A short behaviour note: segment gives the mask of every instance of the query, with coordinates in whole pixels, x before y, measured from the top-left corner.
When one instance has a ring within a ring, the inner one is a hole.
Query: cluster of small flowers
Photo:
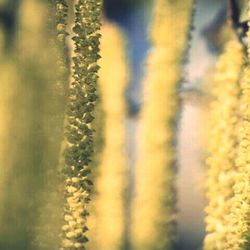
[[[67,184],[66,191],[68,193],[67,204],[67,209],[71,213],[66,213],[64,217],[65,222],[68,222],[62,228],[63,232],[65,233],[66,239],[63,240],[63,249],[67,248],[78,249],[84,249],[84,243],[87,242],[87,238],[84,235],[87,230],[86,223],[86,218],[85,218],[88,214],[85,204],[89,201],[89,192],[85,190],[80,186],[80,181],[84,181],[84,177],[79,178],[73,177],[66,180]]]
[[[68,84],[66,84],[68,81],[69,70],[68,69],[68,59],[67,50],[66,39],[69,34],[68,35],[67,29],[68,7],[67,2],[64,0],[57,0],[55,1],[56,11],[55,21],[56,29],[56,42],[57,54],[56,52],[57,58],[57,85],[58,89],[62,91],[64,93],[66,88],[68,87]]]
[[[233,186],[235,183],[235,177],[237,170],[235,163],[235,159],[237,155],[237,138],[239,118],[238,112],[240,88],[239,83],[241,71],[243,63],[243,49],[241,44],[235,38],[226,44],[224,53],[220,57],[217,64],[215,76],[211,88],[212,100],[210,104],[210,112],[209,117],[210,129],[210,133],[208,145],[208,157],[206,161],[208,169],[206,188],[206,195],[208,200],[208,204],[206,208],[206,228],[207,234],[204,243],[204,249],[208,250],[217,249],[225,249],[227,242],[226,238],[228,233],[228,215],[231,210],[231,200],[233,196]]]
[[[232,200],[232,206],[229,223],[229,231],[227,239],[227,250],[244,250],[249,249],[250,240],[249,236],[250,230],[250,216],[249,218],[250,210],[250,160],[249,156],[250,144],[250,113],[249,109],[250,103],[250,68],[248,64],[244,70],[242,79],[241,84],[241,102],[240,106],[241,116],[239,130],[239,140],[238,155],[236,159],[236,164],[238,172],[235,178],[236,180],[233,191],[234,191],[234,196]]]
[[[68,143],[64,153],[65,159],[65,166],[64,171],[67,178],[66,183],[65,194],[67,202],[64,209],[65,213],[63,231],[63,240],[62,249],[76,249],[81,250],[85,249],[84,244],[87,240],[85,233],[87,230],[86,223],[86,219],[88,215],[87,207],[90,200],[89,196],[90,194],[92,182],[88,178],[90,171],[88,167],[90,162],[93,151],[93,135],[92,122],[94,118],[93,113],[97,97],[96,92],[96,83],[98,78],[97,73],[99,69],[97,62],[99,58],[99,43],[100,35],[98,32],[100,28],[100,20],[102,4],[102,0],[78,0],[75,5],[75,23],[73,29],[75,36],[72,38],[74,42],[74,56],[72,57],[73,65],[73,79],[69,91],[69,101],[67,107],[67,123],[65,135]]]

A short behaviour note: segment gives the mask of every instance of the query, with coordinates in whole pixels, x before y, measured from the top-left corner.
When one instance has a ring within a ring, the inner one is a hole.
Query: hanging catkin
[[[96,187],[96,195],[92,204],[94,212],[92,223],[93,228],[90,232],[90,241],[91,245],[90,249],[117,250],[121,249],[124,240],[125,224],[125,208],[124,199],[126,184],[127,170],[125,156],[125,117],[126,113],[125,92],[128,82],[128,67],[126,59],[126,41],[125,37],[120,29],[117,25],[111,23],[105,22],[102,29],[101,52],[102,59],[100,61],[101,71],[100,69],[99,91],[101,99],[101,106],[103,114],[103,135],[104,143],[103,148],[97,168],[98,173],[95,181]]]
[[[176,155],[174,143],[175,143],[176,121],[179,110],[178,88],[182,77],[183,61],[188,42],[188,34],[191,20],[193,5],[193,0],[182,1],[180,0],[173,1],[169,0],[155,0],[154,5],[153,20],[150,35],[152,43],[152,48],[147,60],[146,76],[144,80],[145,91],[145,102],[142,108],[138,160],[136,166],[136,172],[135,181],[136,185],[135,196],[132,213],[133,213],[133,222],[131,228],[131,232],[133,249],[140,250],[155,250],[172,249],[174,245],[176,234],[176,200],[175,183],[176,171],[175,167]]]
[[[248,250],[250,245],[250,221],[249,217],[250,211],[250,176],[249,163],[250,129],[250,124],[249,120],[250,116],[249,112],[250,98],[250,68],[248,64],[243,72],[241,83],[240,118],[240,122],[238,130],[238,136],[239,142],[238,155],[236,159],[236,165],[238,173],[235,175],[234,196],[231,201],[231,213],[228,219],[228,231],[226,241],[226,247],[223,249],[230,250]]]
[[[67,4],[67,1],[63,0],[56,0],[54,5],[52,0],[51,1],[50,5],[51,3],[52,10],[54,10],[55,14],[54,21],[55,19],[55,26],[56,27],[52,26],[52,31],[53,33],[55,27],[56,34],[55,41],[55,45],[57,49],[57,70],[58,68],[57,77],[57,81],[56,83],[59,88],[61,88],[61,91],[65,92],[65,91],[68,87],[69,70],[68,69],[68,61],[67,48],[66,39],[68,35],[67,30],[68,14],[68,10],[69,8]],[[53,12],[52,15],[54,14]]]
[[[238,172],[235,178],[234,192],[234,196],[231,202],[232,206],[231,213],[229,217],[228,229],[229,233],[228,233],[226,241],[227,243],[224,249],[229,250],[246,250],[250,249],[250,160],[249,156],[250,144],[250,114],[249,110],[250,104],[250,39],[250,33],[248,30],[247,37],[247,48],[248,56],[246,60],[246,64],[243,71],[242,78],[240,86],[241,87],[240,98],[240,106],[239,110],[240,114],[240,122],[238,132],[238,142],[239,140],[238,154],[236,160],[236,165]],[[250,17],[250,10],[248,10],[248,20]],[[248,3],[250,9],[250,4],[248,1]]]
[[[67,146],[64,153],[65,157],[65,194],[66,202],[64,210],[65,211],[63,231],[62,249],[83,249],[87,240],[86,233],[87,229],[86,225],[86,221],[88,214],[88,204],[90,200],[90,192],[92,183],[88,177],[90,170],[89,165],[93,151],[93,132],[92,125],[95,102],[97,98],[96,93],[96,83],[98,78],[97,74],[99,67],[96,62],[99,58],[99,44],[100,34],[98,33],[100,28],[100,20],[102,5],[102,0],[77,0],[75,6],[75,23],[73,29],[74,35],[73,39],[74,43],[73,70],[73,80],[70,87],[69,94],[69,98],[67,108],[67,121],[66,132]]]
[[[231,210],[231,199],[233,196],[233,186],[235,182],[235,177],[237,170],[235,163],[235,158],[237,154],[237,141],[238,123],[239,119],[238,115],[239,97],[240,89],[239,82],[241,70],[243,63],[243,52],[241,44],[235,38],[226,44],[224,52],[219,59],[216,67],[216,71],[211,88],[212,100],[210,104],[209,123],[210,129],[210,133],[208,137],[208,146],[207,169],[206,195],[208,202],[206,209],[206,228],[207,234],[204,241],[204,249],[209,250],[224,250],[227,242],[228,216]]]
[[[63,184],[60,161],[61,157],[61,146],[63,138],[63,133],[65,114],[66,95],[69,84],[69,78],[68,57],[66,39],[67,36],[68,8],[66,1],[62,0],[51,0],[47,2],[48,15],[47,34],[49,37],[47,46],[50,50],[50,56],[49,60],[55,65],[53,67],[47,62],[47,71],[50,77],[49,89],[46,93],[46,100],[43,105],[46,110],[48,110],[48,114],[43,121],[44,129],[43,137],[49,138],[50,142],[47,144],[46,151],[47,168],[44,169],[44,177],[43,177],[45,184],[38,196],[39,196],[39,206],[38,213],[34,227],[32,239],[33,239],[32,249],[39,250],[44,250],[59,249],[61,244],[60,234],[63,220],[62,221],[63,207]],[[49,160],[50,155],[53,155],[53,161]],[[51,59],[53,55],[54,60]]]
[[[57,90],[55,78],[55,73],[57,69],[54,53],[50,42],[51,34],[48,30],[50,23],[50,18],[48,1],[26,0],[20,2],[20,11],[18,17],[17,28],[17,36],[16,47],[11,56],[9,63],[12,63],[12,73],[7,72],[13,76],[7,78],[7,82],[11,90],[5,89],[6,93],[13,93],[9,107],[9,118],[8,131],[12,131],[11,140],[9,132],[6,136],[5,150],[8,152],[8,162],[1,161],[1,165],[4,165],[4,180],[1,180],[2,184],[9,187],[2,198],[1,202],[2,206],[1,217],[0,248],[5,249],[34,249],[33,244],[37,235],[34,229],[39,224],[40,210],[42,201],[41,194],[47,187],[46,173],[54,168],[57,164],[58,154],[63,128],[63,119],[64,113],[61,104],[62,99]]]

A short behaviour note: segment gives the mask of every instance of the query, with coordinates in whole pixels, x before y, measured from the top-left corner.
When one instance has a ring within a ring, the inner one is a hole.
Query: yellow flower
[[[86,224],[87,216],[89,215],[88,208],[92,183],[89,178],[89,164],[91,161],[93,150],[93,126],[92,122],[94,118],[93,114],[97,97],[96,92],[96,85],[98,77],[97,73],[99,69],[97,62],[99,58],[99,44],[100,34],[98,33],[101,25],[100,21],[102,5],[102,0],[93,1],[91,0],[77,0],[75,6],[75,21],[73,29],[74,35],[73,39],[74,43],[74,54],[72,58],[73,69],[72,80],[69,91],[69,97],[67,107],[67,125],[65,129],[67,144],[66,148],[64,152],[65,162],[64,170],[65,176],[65,197],[66,203],[64,208],[65,216],[65,224],[62,228],[62,249],[79,249],[83,248],[88,240],[86,236],[87,229]],[[62,1],[59,5],[59,11],[64,8],[66,2]],[[61,36],[66,36],[65,32],[61,33],[61,29],[59,29],[59,43],[61,40]]]
[[[241,82],[240,116],[241,120],[239,125],[238,136],[239,145],[237,159],[236,157],[237,174],[235,175],[234,196],[231,201],[232,206],[231,211],[229,218],[228,228],[229,232],[226,241],[226,250],[246,250],[249,248],[250,240],[249,236],[250,232],[250,217],[249,219],[250,211],[250,160],[249,156],[250,144],[250,117],[249,113],[250,99],[250,68],[249,63],[244,70]]]
[[[234,195],[233,186],[235,183],[235,177],[237,170],[235,163],[235,159],[237,154],[237,138],[239,118],[238,113],[240,87],[239,84],[240,75],[243,64],[243,50],[241,45],[235,38],[226,44],[224,52],[220,57],[217,64],[214,79],[210,87],[211,88],[212,100],[210,104],[210,112],[209,116],[210,132],[208,139],[208,156],[206,161],[207,165],[207,172],[206,195],[208,202],[206,209],[206,228],[207,234],[204,241],[204,249],[209,250],[225,250],[226,248],[228,233],[228,225],[229,221],[228,217],[231,211],[231,200]]]
[[[179,84],[182,78],[182,67],[184,58],[188,43],[188,33],[191,21],[193,1],[169,0],[155,0],[153,18],[150,35],[152,43],[152,48],[147,60],[147,69],[144,81],[145,91],[145,102],[142,108],[138,158],[136,166],[136,182],[135,198],[133,206],[131,232],[133,249],[139,250],[166,249],[172,249],[176,235],[176,203],[175,180],[176,171],[175,166],[176,159],[175,142],[176,122],[179,110],[179,104],[178,92]]]
[[[95,182],[96,186],[96,195],[92,203],[93,209],[92,217],[90,217],[90,249],[115,250],[121,249],[123,241],[125,226],[125,208],[124,199],[126,184],[127,170],[127,166],[125,158],[125,125],[126,107],[125,92],[129,79],[128,65],[126,59],[126,40],[124,35],[118,26],[112,23],[105,22],[102,29],[101,50],[101,54],[100,67],[101,65],[99,84],[100,103],[103,114],[103,141],[103,149],[98,163],[96,167],[97,171]]]

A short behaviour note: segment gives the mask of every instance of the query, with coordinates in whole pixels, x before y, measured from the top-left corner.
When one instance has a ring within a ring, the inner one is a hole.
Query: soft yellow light
[[[209,126],[210,132],[207,138],[208,142],[207,146],[208,156],[206,161],[207,165],[206,195],[208,202],[206,209],[206,228],[207,234],[204,241],[204,249],[209,250],[224,250],[227,243],[229,216],[231,209],[231,200],[233,196],[233,186],[235,182],[235,177],[237,170],[235,163],[235,159],[237,155],[237,137],[239,121],[238,111],[240,88],[239,83],[240,75],[243,64],[243,51],[241,45],[235,38],[226,44],[224,52],[220,57],[217,64],[216,71],[212,84],[209,85],[212,97],[209,109]]]
[[[118,26],[109,22],[105,22],[102,29],[101,52],[102,59],[100,61],[101,71],[100,69],[99,91],[101,103],[101,107],[103,114],[103,137],[104,141],[103,150],[101,154],[97,168],[97,176],[95,181],[96,189],[96,194],[92,203],[94,215],[90,218],[90,249],[115,250],[121,249],[123,241],[125,226],[125,208],[124,199],[126,184],[127,170],[127,166],[125,158],[125,118],[126,112],[125,91],[129,80],[128,67],[126,56],[126,40],[124,35]]]
[[[150,33],[152,44],[152,48],[147,60],[146,75],[144,79],[144,104],[142,108],[139,144],[138,160],[136,166],[136,177],[135,181],[136,185],[135,196],[132,213],[133,221],[131,227],[131,232],[133,249],[139,250],[166,249],[172,249],[176,235],[176,206],[175,177],[176,173],[175,164],[176,159],[175,145],[176,121],[179,110],[179,104],[178,90],[182,75],[183,58],[188,45],[188,41],[187,37],[190,26],[193,2],[192,0],[185,1],[155,0],[154,5],[153,19]]]

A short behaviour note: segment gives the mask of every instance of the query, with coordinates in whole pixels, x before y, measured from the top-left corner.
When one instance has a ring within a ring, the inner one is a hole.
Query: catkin
[[[33,246],[36,236],[36,229],[40,215],[39,208],[41,208],[41,193],[47,185],[45,176],[48,171],[55,168],[57,164],[58,154],[63,126],[63,99],[59,93],[55,83],[56,62],[53,50],[50,43],[50,32],[48,32],[50,15],[47,1],[25,0],[20,3],[20,11],[17,24],[18,25],[16,47],[12,54],[13,72],[16,76],[16,80],[12,82],[11,77],[5,82],[9,82],[10,94],[13,90],[13,94],[9,108],[9,120],[8,131],[7,138],[5,144],[5,149],[8,153],[8,161],[1,162],[5,169],[3,185],[8,187],[8,192],[5,193],[1,201],[2,207],[1,215],[0,249],[37,249]]]
[[[47,2],[48,13],[47,34],[49,37],[48,42],[49,46],[50,56],[54,55],[54,61],[50,60],[56,65],[52,73],[50,73],[50,81],[46,84],[50,85],[49,90],[46,94],[47,99],[43,106],[50,112],[45,116],[44,125],[43,136],[50,139],[50,143],[47,144],[46,150],[47,168],[44,169],[44,178],[45,184],[40,193],[39,194],[39,207],[36,222],[33,231],[33,240],[32,249],[37,250],[44,250],[59,249],[60,245],[60,235],[62,223],[63,205],[63,185],[61,170],[60,154],[63,135],[63,131],[65,115],[66,91],[69,86],[69,76],[67,46],[66,42],[67,32],[68,7],[66,1],[62,0],[51,0]],[[47,68],[46,73],[53,67],[46,63]],[[50,155],[53,155],[54,161],[50,160]]]
[[[1,94],[0,109],[0,118],[1,122],[0,129],[0,163],[1,167],[0,174],[0,201],[1,205],[0,210],[0,224],[3,226],[0,229],[0,235],[4,235],[6,228],[4,231],[4,226],[6,222],[6,218],[3,215],[5,209],[3,205],[6,201],[6,180],[8,176],[9,171],[8,166],[9,168],[10,161],[8,157],[10,150],[9,145],[6,145],[6,141],[10,140],[10,136],[8,132],[10,127],[13,122],[11,112],[13,109],[13,101],[15,98],[16,90],[15,92],[16,82],[19,80],[15,63],[11,60],[5,58],[5,60],[0,62],[2,73],[0,77],[1,84],[0,87]],[[4,238],[0,237],[0,244],[3,245],[3,239]]]
[[[67,124],[65,129],[65,133],[67,141],[67,145],[64,152],[65,160],[65,164],[64,171],[66,176],[65,183],[65,193],[66,203],[64,209],[65,214],[64,219],[65,222],[62,228],[63,233],[62,240],[62,249],[85,249],[85,244],[88,240],[86,236],[87,229],[86,224],[88,214],[88,204],[90,200],[90,193],[92,183],[88,177],[90,172],[89,165],[93,151],[93,135],[92,122],[94,118],[93,113],[97,97],[96,92],[96,83],[98,78],[97,74],[99,67],[96,62],[99,58],[99,43],[100,35],[98,32],[100,28],[100,20],[102,5],[102,0],[78,0],[75,5],[75,23],[73,29],[74,35],[73,39],[74,43],[74,55],[72,59],[73,63],[73,79],[69,91],[69,96],[67,108]]]
[[[61,215],[55,213],[56,209],[50,211],[45,216],[46,205],[43,201],[55,201],[54,197],[50,196],[54,188],[48,188],[47,182],[51,184],[55,180],[57,175],[56,168],[63,130],[64,100],[65,95],[57,85],[55,76],[57,71],[54,49],[51,42],[52,29],[50,8],[47,1],[27,0],[21,2],[17,25],[17,35],[16,48],[12,52],[6,63],[11,64],[12,73],[5,65],[8,76],[2,86],[11,98],[8,108],[9,112],[5,119],[8,124],[8,131],[13,131],[6,133],[4,151],[8,153],[8,162],[5,156],[0,158],[1,164],[6,167],[1,179],[1,185],[9,186],[9,191],[1,195],[1,215],[0,249],[45,249],[43,245],[51,245],[47,249],[55,248],[50,244],[51,240],[50,234],[54,234],[55,221],[50,219]],[[51,179],[47,179],[49,171]],[[44,193],[50,194],[45,197]]]
[[[65,94],[65,92],[68,87],[68,78],[69,74],[68,65],[68,59],[67,48],[66,39],[69,34],[68,35],[67,28],[68,16],[69,8],[67,4],[67,1],[63,0],[56,0],[54,5],[53,3],[54,1],[52,0],[50,4],[51,4],[52,10],[56,13],[54,14],[52,11],[52,18],[55,14],[54,20],[52,19],[52,23],[53,25],[55,21],[55,26],[56,27],[52,26],[52,32],[54,31],[53,29],[54,27],[56,31],[55,42],[55,46],[57,49],[56,53],[57,57],[57,80],[56,84]]]
[[[231,200],[234,194],[233,191],[237,169],[235,165],[235,158],[237,154],[237,143],[238,121],[239,121],[238,112],[240,87],[239,84],[240,75],[243,63],[243,52],[242,45],[235,38],[226,44],[224,52],[220,57],[216,66],[216,72],[211,87],[212,98],[209,109],[209,122],[210,132],[208,138],[208,156],[206,161],[207,165],[206,197],[208,201],[206,209],[206,228],[207,234],[204,241],[204,250],[224,250],[227,243],[228,227],[228,216],[231,210]]]
[[[232,204],[231,213],[229,217],[228,230],[226,241],[226,247],[223,249],[230,250],[245,250],[249,249],[250,243],[250,221],[249,217],[250,213],[250,176],[249,161],[250,129],[250,124],[249,120],[250,116],[249,112],[250,88],[250,68],[248,64],[244,70],[241,82],[241,93],[240,116],[240,122],[238,131],[239,145],[238,151],[238,155],[236,159],[236,164],[238,173],[235,175],[234,196],[231,201]]]
[[[128,81],[128,66],[126,60],[125,48],[126,40],[119,27],[114,24],[106,22],[103,26],[102,30],[101,51],[102,58],[100,61],[101,71],[100,69],[99,91],[101,99],[101,106],[103,114],[103,135],[104,143],[103,148],[97,168],[98,173],[95,181],[96,187],[96,195],[92,203],[94,215],[92,220],[90,221],[92,225],[90,237],[91,245],[90,249],[115,250],[121,249],[124,240],[125,220],[125,213],[124,194],[126,183],[127,171],[125,157],[125,117],[126,113],[125,92]]]
[[[188,32],[190,27],[193,5],[193,0],[184,1],[178,0],[174,1],[168,0],[155,0],[154,5],[153,20],[150,35],[152,43],[152,48],[147,60],[147,69],[144,81],[145,102],[142,108],[140,133],[139,154],[135,172],[136,172],[135,181],[136,185],[135,196],[132,213],[133,221],[131,228],[132,245],[135,250],[154,250],[173,249],[176,235],[176,203],[175,180],[176,173],[175,164],[176,159],[175,144],[176,121],[179,111],[179,103],[178,92],[179,84],[182,78],[182,64],[188,41]]]
[[[236,182],[234,186],[234,196],[232,200],[232,207],[228,225],[229,231],[227,239],[226,250],[246,250],[250,248],[250,169],[249,165],[250,161],[249,155],[250,143],[250,114],[249,112],[250,98],[250,32],[249,30],[247,33],[247,48],[248,56],[245,67],[243,71],[241,83],[240,108],[239,107],[240,117],[240,122],[238,132],[238,138],[239,142],[238,153],[236,160],[236,164],[238,172],[235,178]],[[250,17],[250,10],[248,10],[248,17]],[[250,7],[250,3],[248,0],[248,4]]]

